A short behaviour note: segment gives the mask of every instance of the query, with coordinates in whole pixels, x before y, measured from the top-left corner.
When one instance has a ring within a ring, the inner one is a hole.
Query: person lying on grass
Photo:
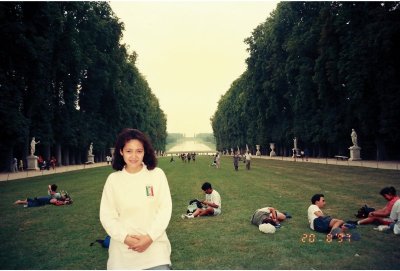
[[[331,234],[336,239],[339,234],[343,234],[347,228],[342,225],[344,225],[344,221],[340,219],[334,218],[329,217],[331,216],[325,216],[321,210],[326,204],[323,194],[314,194],[311,199],[312,204],[308,207],[308,220],[310,224],[310,228],[318,232]]]
[[[32,199],[33,198],[28,198],[24,200],[17,200],[14,204],[20,205],[24,205],[24,207],[37,207],[42,206],[48,204],[52,204],[58,206],[63,205],[67,205],[72,203],[72,200],[70,196],[66,191],[62,191],[61,193],[57,192],[57,185],[55,184],[51,184],[53,185],[48,185],[48,196],[36,197]]]
[[[28,198],[24,200],[17,200],[14,204],[20,205],[24,205],[24,207],[36,207],[43,206],[47,204],[52,204],[57,206],[66,205],[72,204],[72,199],[68,196],[64,196],[63,195],[61,199],[54,199],[48,196],[47,196],[42,197]]]
[[[265,223],[269,223],[274,226],[276,227],[280,227],[280,223],[286,219],[286,215],[285,214],[280,212],[276,209],[273,207],[266,207],[258,209],[257,209],[253,215],[252,220],[251,219],[252,224],[259,226],[261,224]]]

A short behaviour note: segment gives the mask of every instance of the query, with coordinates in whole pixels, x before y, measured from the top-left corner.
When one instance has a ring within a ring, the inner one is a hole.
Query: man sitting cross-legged
[[[202,185],[201,189],[204,191],[205,195],[205,200],[200,202],[206,206],[202,208],[198,208],[190,215],[191,214],[186,215],[186,218],[192,218],[200,216],[215,216],[220,214],[221,212],[221,198],[219,194],[216,190],[213,189],[211,184],[207,182],[206,182]]]
[[[312,204],[308,207],[308,219],[310,224],[310,228],[318,232],[324,233],[328,233],[335,237],[339,234],[343,233],[343,231],[347,228],[343,227],[344,221],[340,219],[332,218],[329,216],[325,216],[321,210],[326,204],[323,194],[315,194],[311,199]]]

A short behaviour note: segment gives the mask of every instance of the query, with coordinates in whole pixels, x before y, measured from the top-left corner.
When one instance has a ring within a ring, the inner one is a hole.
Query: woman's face
[[[142,168],[143,166],[142,161],[143,163],[144,153],[144,149],[143,145],[140,140],[134,139],[127,141],[120,153],[122,156],[126,165],[125,169],[130,173],[134,173],[139,172]]]
[[[383,197],[388,201],[392,200],[394,197],[394,195],[388,194],[384,194]]]

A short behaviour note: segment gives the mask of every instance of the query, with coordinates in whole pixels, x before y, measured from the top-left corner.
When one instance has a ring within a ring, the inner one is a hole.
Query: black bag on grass
[[[365,205],[361,207],[355,215],[358,218],[364,218],[368,217],[369,213],[375,211],[375,209],[367,206],[368,205]]]
[[[203,207],[202,203],[198,200],[196,199],[194,199],[190,201],[188,206],[187,209],[187,213],[193,213],[197,208],[201,208]]]

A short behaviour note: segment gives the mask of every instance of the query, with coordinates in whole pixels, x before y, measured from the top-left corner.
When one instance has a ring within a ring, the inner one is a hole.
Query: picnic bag
[[[193,213],[197,208],[201,208],[203,207],[202,203],[198,200],[196,199],[194,199],[190,201],[188,206],[187,209],[187,213]]]
[[[375,211],[375,209],[367,206],[368,205],[365,205],[361,207],[355,215],[358,218],[364,218],[368,217],[369,213]]]

